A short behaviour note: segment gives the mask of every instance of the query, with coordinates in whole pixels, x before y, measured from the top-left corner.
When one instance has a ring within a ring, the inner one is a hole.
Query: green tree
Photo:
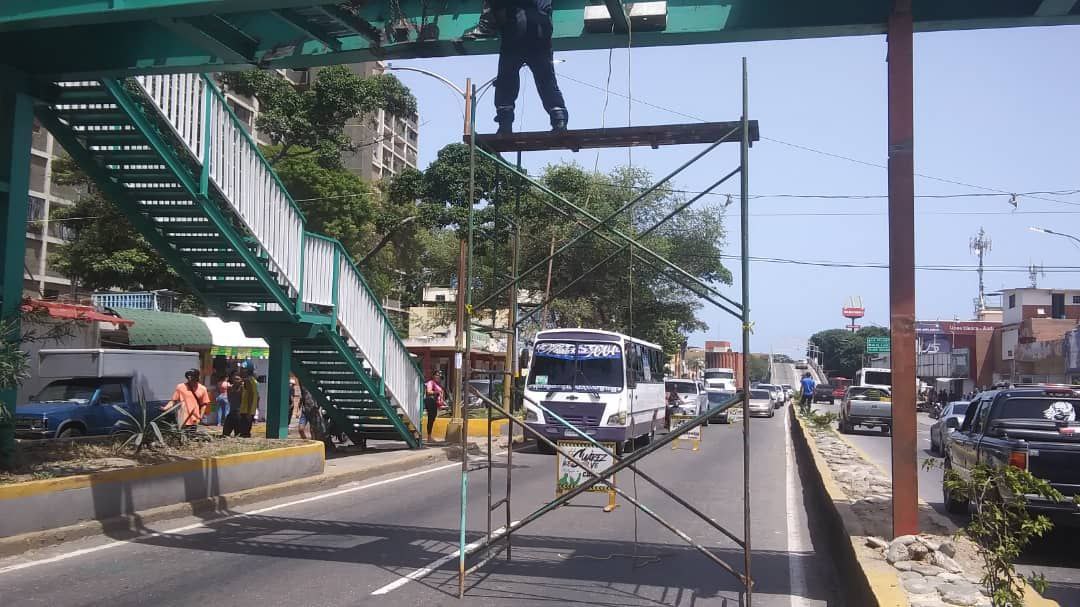
[[[846,329],[833,329],[817,332],[809,340],[821,349],[823,367],[828,371],[844,377],[853,377],[856,371],[863,367],[863,357],[865,353],[866,341],[867,337],[889,337],[889,332],[887,328],[870,326],[861,328],[856,333]]]
[[[402,117],[416,113],[416,100],[408,89],[393,75],[385,74],[363,77],[356,75],[346,66],[333,66],[318,71],[309,87],[297,87],[274,71],[258,70],[227,73],[224,78],[226,85],[240,94],[255,97],[259,102],[259,113],[255,127],[277,148],[268,157],[273,165],[291,154],[313,155],[319,163],[328,168],[340,167],[341,151],[356,149],[344,131],[347,120],[381,109]]]

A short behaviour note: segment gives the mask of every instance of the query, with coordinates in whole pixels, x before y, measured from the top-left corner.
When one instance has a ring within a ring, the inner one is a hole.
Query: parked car
[[[804,370],[808,368],[808,364],[807,360],[803,359],[798,361],[795,364],[795,368],[800,370]]]
[[[773,395],[769,390],[762,387],[755,389],[751,389],[749,393],[750,397],[748,405],[750,416],[756,416],[773,417],[775,413],[773,402]]]
[[[958,429],[963,421],[969,405],[969,401],[952,401],[942,411],[936,422],[930,427],[931,454],[942,455],[944,451],[945,438],[950,433]]]
[[[666,379],[665,384],[665,395],[673,390],[679,395],[680,402],[672,413],[682,415],[698,416],[708,409],[708,402],[703,383],[687,379]]]
[[[890,390],[884,388],[860,386],[850,386],[847,391],[844,399],[841,404],[839,416],[839,429],[841,433],[851,433],[857,425],[879,428],[883,434],[891,434],[892,416]]]
[[[1030,496],[1024,497],[1028,512],[1047,515],[1054,523],[1069,526],[1080,526],[1080,507],[1073,500],[1080,490],[1080,391],[1070,387],[1031,386],[1006,388],[982,393],[969,406],[960,428],[946,436],[944,467],[967,479],[976,463],[1024,468],[1036,477],[1047,481],[1067,498],[1062,502],[1054,502]],[[952,496],[947,486],[942,486],[946,508],[952,513],[965,513],[969,504]]]
[[[823,402],[831,404],[835,404],[835,398],[832,385],[826,384],[817,384],[815,387],[812,402],[815,403]]]
[[[717,411],[710,416],[709,422],[726,424],[730,422],[729,410],[719,410],[719,407],[732,399],[736,396],[736,392],[727,390],[707,389],[706,392],[707,405],[710,410],[716,409]]]
[[[27,403],[16,405],[15,417],[16,437],[26,439],[67,438],[85,435],[112,434],[118,421],[127,417],[113,406],[117,405],[140,418],[140,398],[152,414],[171,397],[177,384],[182,383],[184,370],[199,367],[198,352],[146,351],[101,349],[39,350],[39,377],[55,378]]]

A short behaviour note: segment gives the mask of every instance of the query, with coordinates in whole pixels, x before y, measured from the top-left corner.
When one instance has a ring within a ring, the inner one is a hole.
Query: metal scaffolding
[[[578,130],[559,133],[519,133],[511,135],[477,135],[475,130],[476,88],[470,85],[466,91],[465,141],[469,146],[470,170],[467,253],[464,265],[464,327],[471,329],[473,312],[500,297],[505,288],[510,311],[507,326],[507,358],[502,405],[473,388],[472,392],[483,401],[490,421],[494,412],[509,419],[505,495],[496,500],[493,491],[493,435],[488,423],[486,460],[487,522],[483,539],[466,544],[469,460],[467,425],[460,431],[461,469],[458,593],[464,599],[466,577],[505,551],[506,560],[512,559],[511,537],[524,527],[601,482],[740,581],[745,591],[745,605],[752,605],[753,591],[750,530],[750,423],[746,391],[749,384],[749,364],[744,364],[741,373],[742,391],[724,403],[676,427],[663,436],[623,457],[609,450],[584,431],[533,399],[525,399],[578,437],[603,450],[616,463],[598,473],[511,413],[509,384],[516,378],[515,336],[519,327],[580,279],[574,279],[518,319],[516,292],[522,278],[547,264],[579,240],[594,234],[618,248],[583,274],[589,274],[629,248],[633,259],[655,267],[676,283],[741,321],[743,357],[750,353],[748,165],[750,144],[758,138],[758,122],[749,120],[747,63],[742,59],[742,117],[736,122]],[[522,182],[542,193],[541,202],[585,230],[524,271],[518,272],[520,227],[514,221],[510,250],[510,281],[473,305],[473,214],[476,201],[475,177],[477,153],[494,162],[498,170],[508,171]],[[676,145],[708,142],[707,147],[608,216],[600,219],[524,173],[521,167],[521,151],[613,147]],[[706,422],[710,416],[742,404],[743,464],[743,529],[740,537],[636,467],[637,462]],[[737,301],[643,245],[639,240],[738,173],[740,179],[741,295]],[[592,477],[536,509],[517,522],[512,521],[511,504],[514,427],[520,427]],[[636,237],[612,227],[610,221],[725,142],[740,143],[740,164],[696,196],[683,203]],[[614,475],[627,468],[742,548],[744,559],[741,571],[614,484]],[[472,330],[466,330],[458,350],[464,355],[460,371],[462,390],[469,385]],[[498,530],[492,527],[493,512],[505,507],[505,522]],[[516,152],[516,162],[512,164],[500,155],[504,152]]]

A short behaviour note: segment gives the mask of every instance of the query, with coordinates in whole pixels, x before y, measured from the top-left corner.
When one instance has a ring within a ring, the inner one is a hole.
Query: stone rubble
[[[933,529],[941,533],[900,536],[890,541],[880,538],[889,532],[887,525],[891,518],[891,483],[877,467],[864,460],[856,450],[830,430],[817,430],[807,425],[803,426],[814,438],[819,453],[827,462],[834,478],[849,498],[852,510],[866,527],[865,545],[878,553],[899,572],[900,585],[907,595],[911,607],[989,607],[991,603],[978,584],[978,575],[967,575],[955,559],[957,551],[954,541],[943,533],[949,532],[947,528]]]

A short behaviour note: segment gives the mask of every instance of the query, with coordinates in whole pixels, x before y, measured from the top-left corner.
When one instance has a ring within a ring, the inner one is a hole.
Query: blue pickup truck
[[[25,404],[17,405],[15,413],[16,437],[22,439],[66,438],[87,435],[111,434],[119,420],[126,417],[113,406],[118,405],[136,415],[141,415],[140,398],[153,410],[170,398],[177,384],[183,381],[184,370],[199,367],[198,353],[192,352],[147,351],[98,349],[75,349],[71,350],[41,350],[38,354],[38,375],[44,378],[55,378]]]
[[[1026,469],[1035,476],[1048,482],[1067,498],[1062,502],[1054,502],[1033,496],[1026,496],[1028,510],[1049,516],[1055,523],[1070,526],[1080,526],[1080,508],[1072,500],[1080,491],[1080,392],[1070,387],[1037,386],[1019,386],[981,393],[970,403],[960,428],[948,435],[945,444],[945,467],[966,478],[977,462],[998,466],[1014,466]],[[946,507],[952,513],[967,513],[968,504],[951,496],[946,485],[944,492]]]

